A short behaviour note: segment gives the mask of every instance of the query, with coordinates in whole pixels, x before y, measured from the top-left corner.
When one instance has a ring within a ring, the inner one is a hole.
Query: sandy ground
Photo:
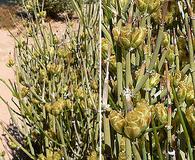
[[[14,76],[14,71],[6,66],[7,63],[9,58],[9,53],[12,53],[13,55],[14,45],[14,40],[12,36],[10,35],[8,31],[4,29],[0,29],[0,78],[8,82],[9,78],[13,83],[15,79]],[[10,121],[10,117],[7,106],[0,100],[0,121],[6,124],[9,124]],[[0,83],[0,96],[2,96],[10,105],[10,106],[14,108],[14,106],[11,100],[12,96],[8,88],[1,82]],[[51,24],[54,31],[59,37],[62,36],[62,32],[63,34],[66,26],[66,24],[65,23],[59,22],[52,22]],[[0,140],[0,152],[2,151],[6,151],[1,142]],[[1,128],[0,129],[0,138],[2,138],[2,134],[3,132]],[[17,33],[17,29],[13,29],[15,30],[12,30],[13,33]],[[9,160],[8,155],[6,156],[6,160]]]
[[[13,39],[8,32],[9,31],[1,30],[0,31],[0,35],[1,39],[0,44],[0,67],[1,69],[0,74],[0,78],[1,78],[7,81],[9,79],[13,81],[14,81],[14,74],[12,69],[7,67],[6,64],[8,60],[9,56],[9,53],[13,53],[14,41]],[[7,123],[9,122],[9,117],[5,115],[7,115],[7,108],[1,100],[0,103],[0,119]],[[0,86],[0,94],[6,101],[10,102],[10,99],[11,95],[9,91],[6,86],[1,83]]]
[[[9,78],[12,81],[14,81],[14,73],[12,69],[7,67],[6,64],[8,60],[10,51],[12,53],[13,53],[14,41],[12,37],[10,35],[8,31],[4,30],[0,30],[0,39],[1,37],[0,44],[0,78],[6,80],[4,81],[8,81]],[[0,104],[0,121],[1,121],[6,124],[9,124],[10,118],[10,116],[7,107],[1,99]],[[11,106],[11,98],[12,96],[10,92],[6,86],[0,82],[0,96],[2,96]],[[0,144],[0,151],[4,151],[3,144]],[[2,139],[2,130],[0,127],[0,136]],[[7,155],[6,158],[7,159],[8,159]]]

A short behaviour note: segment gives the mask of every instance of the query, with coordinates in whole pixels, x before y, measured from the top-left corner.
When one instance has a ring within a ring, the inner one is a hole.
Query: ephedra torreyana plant
[[[99,45],[98,27],[98,18],[99,5],[97,2],[71,1],[71,2],[78,17],[78,22],[76,22],[76,29],[74,23],[66,17],[65,23],[67,23],[67,27],[61,39],[54,34],[50,25],[48,26],[44,21],[47,14],[37,1],[32,1],[32,6],[33,12],[29,12],[29,17],[34,17],[25,22],[25,26],[26,32],[20,37],[14,37],[16,42],[15,53],[15,61],[10,60],[8,65],[13,67],[16,77],[16,83],[6,84],[4,80],[0,80],[7,85],[14,96],[13,100],[19,111],[14,111],[11,106],[7,103],[12,119],[12,125],[18,130],[14,130],[20,136],[16,137],[9,132],[5,125],[1,123],[1,126],[4,130],[7,136],[9,146],[12,147],[13,155],[22,159],[30,159],[47,160],[52,159],[59,160],[63,159],[67,160],[72,159],[96,159],[97,157],[99,134],[98,125],[98,49]],[[28,10],[26,5],[23,7]]]
[[[103,121],[103,145],[102,147],[105,159],[118,159],[122,160],[139,159],[194,159],[195,155],[194,151],[195,143],[195,114],[194,101],[195,83],[194,60],[195,34],[194,2],[189,0],[180,1],[148,0],[123,1],[115,0],[111,1],[103,0],[103,16],[104,14],[102,29],[103,33],[102,42],[102,51],[104,59],[104,76],[105,78],[103,92],[103,108],[104,112]]]

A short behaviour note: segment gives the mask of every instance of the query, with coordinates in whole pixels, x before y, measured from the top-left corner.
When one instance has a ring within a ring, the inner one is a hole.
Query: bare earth
[[[12,69],[7,67],[6,64],[8,60],[10,51],[12,54],[13,50],[14,42],[13,38],[9,35],[8,31],[2,30],[0,30],[1,41],[0,42],[0,67],[1,71],[0,72],[0,78],[1,78],[7,81],[9,79],[13,81],[14,79],[14,74]],[[0,103],[0,119],[7,123],[9,122],[9,117],[7,116],[8,110],[7,112],[7,107],[5,105],[1,100]],[[6,86],[1,83],[0,86],[0,94],[4,99],[5,97],[6,101],[10,102],[11,93],[9,91]]]
[[[12,69],[7,67],[6,64],[8,60],[10,51],[11,52],[13,52],[14,42],[13,38],[9,35],[8,31],[4,30],[0,30],[0,38],[1,36],[0,45],[0,78],[6,80],[7,82],[9,78],[12,81],[14,81],[14,73]],[[1,99],[0,102],[0,121],[4,122],[5,124],[9,124],[10,118],[10,116],[7,107]],[[7,101],[11,104],[11,98],[12,96],[10,92],[6,86],[1,82],[0,85],[0,95]],[[2,144],[0,144],[0,151],[3,151],[4,149]],[[2,138],[2,130],[0,127],[0,138]],[[7,159],[8,159],[7,155],[6,158]]]

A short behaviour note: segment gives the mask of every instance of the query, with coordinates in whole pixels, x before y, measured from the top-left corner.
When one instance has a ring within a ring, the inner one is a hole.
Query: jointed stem
[[[162,152],[161,149],[158,136],[157,133],[157,132],[154,119],[152,119],[152,125],[154,132],[155,146],[156,144],[157,151],[159,158],[159,160],[163,160]]]
[[[126,79],[126,88],[129,89],[129,85],[132,85],[132,81],[131,68],[131,62],[130,55],[130,51],[126,53],[126,73],[125,71]],[[130,139],[126,138],[125,140],[126,154],[126,159],[128,160],[132,160],[132,152],[131,143]],[[130,106],[131,104],[128,105],[127,106],[126,104],[125,109],[126,114],[128,111],[129,110],[133,109],[132,108],[132,106]],[[126,103],[131,103],[130,100],[131,102],[131,97],[127,97],[130,98],[126,101],[129,101]],[[131,108],[128,108],[129,107]]]
[[[167,89],[168,95],[167,93],[168,105],[168,128],[167,132],[168,140],[168,146],[167,148],[169,152],[172,147],[172,141],[171,128],[171,124],[172,112],[171,99],[170,94],[171,90],[170,85],[170,79],[168,69],[168,65],[169,64],[165,63],[166,73],[166,81]]]
[[[183,128],[186,141],[188,147],[188,151],[190,160],[193,160],[193,156],[191,144],[189,135],[184,121],[181,109],[181,105],[180,107],[177,97],[176,92],[172,83],[171,81],[171,86],[174,98],[174,101],[178,111],[179,117],[181,123]]]
[[[153,53],[151,61],[148,67],[148,70],[145,75],[144,75],[136,86],[134,90],[133,94],[136,94],[141,88],[145,83],[149,77],[150,72],[153,70],[153,66],[154,67],[159,53],[162,40],[163,36],[163,31],[164,27],[162,26],[161,25],[159,29],[158,36],[156,46],[154,53]]]

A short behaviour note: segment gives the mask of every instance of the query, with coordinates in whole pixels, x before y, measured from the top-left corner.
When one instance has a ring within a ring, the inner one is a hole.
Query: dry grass
[[[11,29],[9,28],[14,28],[18,21],[19,21],[19,17],[18,19],[17,14],[18,12],[19,6],[15,5],[0,5],[0,29],[2,28],[6,28]]]

